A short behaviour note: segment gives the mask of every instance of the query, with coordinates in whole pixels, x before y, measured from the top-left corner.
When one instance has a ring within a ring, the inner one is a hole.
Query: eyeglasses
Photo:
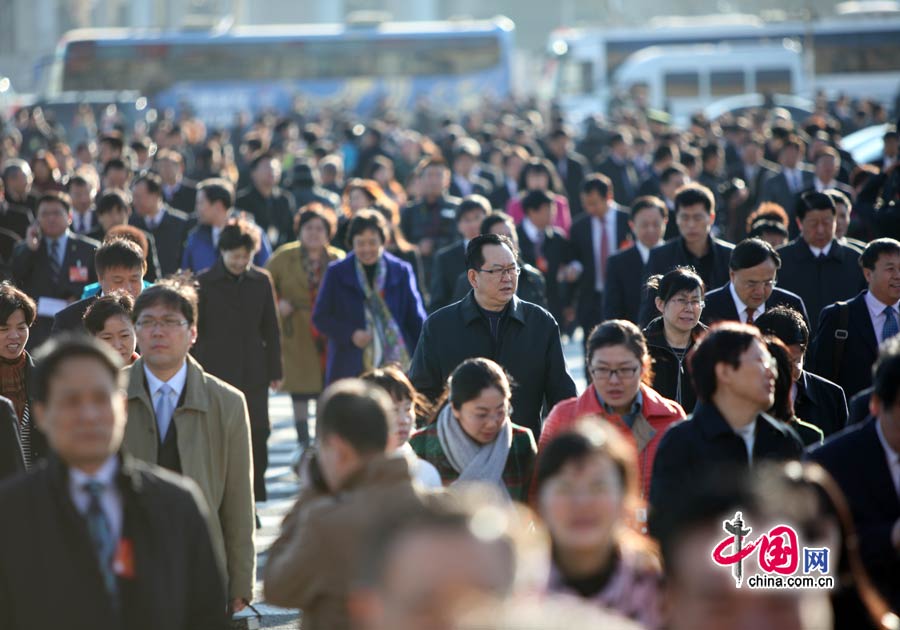
[[[705,302],[701,300],[686,300],[682,298],[675,298],[670,301],[673,303],[681,310],[685,310],[685,307],[690,307],[691,310],[702,309],[705,307]]]
[[[158,320],[150,318],[146,318],[137,321],[135,324],[136,330],[149,330],[151,331],[157,328],[167,331],[171,331],[182,327],[189,322],[185,320],[173,319],[169,318]]]
[[[742,281],[743,285],[752,290],[762,287],[766,289],[772,289],[776,284],[778,280],[772,279],[773,280],[762,281],[758,281],[752,280]]]
[[[602,367],[591,366],[590,370],[593,377],[599,380],[604,381],[610,380],[614,376],[618,376],[621,380],[634,378],[640,369],[640,366],[626,366],[613,369]]]
[[[505,276],[512,277],[520,275],[522,269],[517,265],[499,269],[476,269],[476,272],[485,273],[492,277],[499,274],[501,279]]]

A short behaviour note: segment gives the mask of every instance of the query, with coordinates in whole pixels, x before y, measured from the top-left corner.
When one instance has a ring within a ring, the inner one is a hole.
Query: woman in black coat
[[[253,253],[259,248],[260,236],[257,226],[238,219],[223,228],[218,244],[220,256],[213,267],[199,276],[198,337],[192,353],[206,371],[241,390],[246,398],[251,425],[254,466],[254,488],[256,501],[266,501],[265,472],[268,463],[267,442],[270,431],[268,412],[268,388],[279,389],[282,376],[280,337],[272,280],[268,272],[252,265]]]

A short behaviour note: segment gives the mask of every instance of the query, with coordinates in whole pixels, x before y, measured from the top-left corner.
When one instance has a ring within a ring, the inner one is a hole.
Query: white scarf
[[[480,444],[467,435],[453,413],[449,402],[439,413],[437,421],[437,431],[440,444],[451,465],[460,475],[453,485],[471,482],[493,483],[501,488],[508,498],[509,495],[502,478],[511,446],[513,433],[511,420],[507,418],[496,438],[490,444]]]

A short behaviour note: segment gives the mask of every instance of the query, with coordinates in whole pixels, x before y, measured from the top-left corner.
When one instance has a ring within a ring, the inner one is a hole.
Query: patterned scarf
[[[323,274],[323,269],[328,262],[327,252],[323,252],[318,260],[314,261],[309,257],[307,248],[301,246],[300,251],[302,267],[306,275],[311,307],[314,309]],[[327,338],[315,326],[310,318],[309,330],[318,355],[320,367],[323,375],[325,374],[327,359]],[[286,333],[291,336],[292,331]]]
[[[18,418],[21,423],[24,416],[27,399],[25,372],[25,366],[28,356],[23,352],[19,357],[11,361],[0,357],[0,395],[4,396],[12,401]]]
[[[409,367],[410,357],[401,330],[384,301],[384,288],[387,271],[387,264],[382,255],[376,265],[374,287],[369,284],[364,268],[359,259],[355,257],[355,265],[358,282],[364,293],[364,304],[367,328],[372,334],[372,342],[363,350],[363,370],[368,370],[392,363],[399,363],[405,371]]]

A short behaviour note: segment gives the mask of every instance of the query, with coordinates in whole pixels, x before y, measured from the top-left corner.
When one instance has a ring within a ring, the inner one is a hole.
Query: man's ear
[[[474,269],[468,269],[467,272],[467,278],[472,289],[477,288],[477,276],[478,272]]]

